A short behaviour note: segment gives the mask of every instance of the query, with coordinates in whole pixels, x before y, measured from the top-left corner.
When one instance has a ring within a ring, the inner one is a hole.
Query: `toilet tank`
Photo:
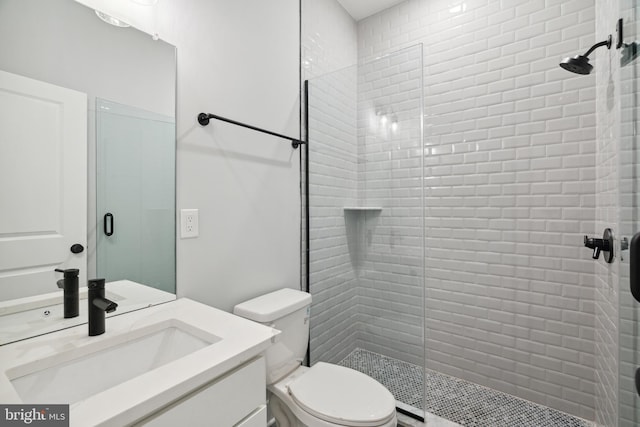
[[[311,297],[308,293],[292,289],[286,288],[244,302],[235,306],[233,312],[237,315],[277,329],[281,332],[278,342],[267,349],[265,354],[267,373],[267,384],[273,384],[300,366],[305,356],[309,338],[309,324]]]

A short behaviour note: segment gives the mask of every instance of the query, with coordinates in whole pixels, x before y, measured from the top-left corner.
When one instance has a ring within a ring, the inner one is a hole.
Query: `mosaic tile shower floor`
[[[412,407],[418,408],[465,426],[474,427],[593,427],[592,423],[556,410],[543,406],[485,387],[432,371],[426,370],[426,408],[422,407],[423,372],[421,367],[404,362],[362,349],[356,349],[345,358],[339,364],[362,372],[374,378],[383,384],[390,390],[397,400]]]

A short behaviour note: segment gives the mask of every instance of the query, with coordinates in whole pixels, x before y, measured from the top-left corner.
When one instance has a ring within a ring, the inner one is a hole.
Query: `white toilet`
[[[337,427],[341,426],[364,427],[396,427],[397,421],[394,397],[384,386],[368,376],[352,369],[320,362],[309,368],[301,365],[306,352],[309,335],[309,324],[311,297],[308,293],[286,288],[258,297],[235,306],[234,314],[269,326],[281,331],[280,340],[266,351],[267,384],[269,392],[269,406],[277,422],[278,427]]]

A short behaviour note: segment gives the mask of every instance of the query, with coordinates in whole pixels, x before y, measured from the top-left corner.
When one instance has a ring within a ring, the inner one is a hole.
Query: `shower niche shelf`
[[[342,209],[346,212],[378,212],[382,210],[382,207],[368,207],[350,206],[346,206]]]
[[[372,244],[375,231],[378,223],[381,217],[382,207],[370,206],[343,206],[346,236],[350,259],[356,275],[359,275],[364,262],[367,258],[367,254]]]

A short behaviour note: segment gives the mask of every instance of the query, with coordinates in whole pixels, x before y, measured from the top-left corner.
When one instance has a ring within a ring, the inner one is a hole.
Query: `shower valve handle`
[[[610,264],[613,260],[613,235],[612,230],[608,228],[604,230],[603,238],[592,238],[585,235],[584,238],[584,246],[594,250],[593,251],[592,258],[598,260],[601,252],[605,252],[605,261]]]
[[[594,259],[598,259],[600,255],[601,250],[608,250],[608,242],[606,242],[602,239],[596,238],[590,238],[585,235],[584,238],[584,246],[593,249],[593,253],[592,258]]]

